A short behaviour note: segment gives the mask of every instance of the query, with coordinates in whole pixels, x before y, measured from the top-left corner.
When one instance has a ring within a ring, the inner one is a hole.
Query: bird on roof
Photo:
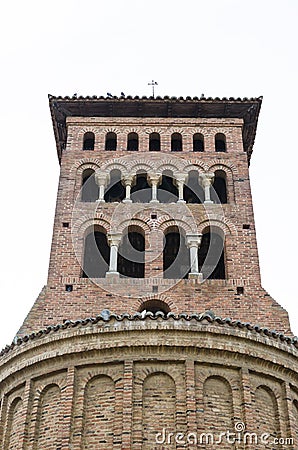
[[[113,97],[111,93],[107,92],[107,96],[109,97]]]
[[[77,93],[75,93],[74,92],[73,97],[77,98]]]
[[[124,92],[121,92],[121,96],[125,96]]]

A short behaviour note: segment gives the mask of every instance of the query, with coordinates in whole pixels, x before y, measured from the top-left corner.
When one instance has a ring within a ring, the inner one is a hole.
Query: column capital
[[[126,187],[127,185],[131,186],[133,181],[134,177],[133,175],[127,175],[122,178],[122,179]]]
[[[194,247],[199,248],[200,244],[201,244],[202,234],[192,233],[194,234],[188,233],[190,234],[186,234],[186,244],[188,248]]]
[[[149,172],[148,177],[148,181],[152,183],[150,184],[155,184],[157,185],[161,178],[162,174],[150,174]]]
[[[187,174],[183,172],[179,172],[174,174],[174,181],[185,183],[187,176]]]
[[[108,177],[106,173],[95,173],[95,180],[97,185],[100,186],[105,186],[107,182],[107,179]]]
[[[116,246],[118,247],[121,241],[122,235],[122,233],[118,233],[116,232],[114,233],[108,233],[107,237],[109,245],[112,246]]]
[[[215,174],[210,172],[208,173],[204,173],[199,175],[200,184],[204,187],[211,186],[214,180]]]

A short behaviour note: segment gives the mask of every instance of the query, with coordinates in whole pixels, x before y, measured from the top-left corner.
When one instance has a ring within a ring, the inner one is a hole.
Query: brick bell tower
[[[292,337],[287,313],[261,286],[257,246],[249,178],[249,167],[262,98],[243,99],[144,97],[49,97],[49,101],[61,170],[47,283],[26,318],[13,343],[2,351],[0,360],[1,408],[0,447],[4,449],[140,449],[213,448],[222,433],[221,448],[284,448],[281,439],[291,439],[292,448],[297,448],[298,415],[297,340]],[[257,439],[268,433],[267,442],[244,442],[246,431],[255,433]],[[226,432],[238,433],[238,442],[228,440]]]

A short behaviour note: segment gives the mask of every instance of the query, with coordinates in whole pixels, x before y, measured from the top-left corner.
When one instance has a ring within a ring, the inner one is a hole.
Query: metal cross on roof
[[[153,80],[149,83],[147,84],[152,86],[152,90],[153,96],[154,97],[155,92],[154,91],[154,87],[159,84],[155,81]]]

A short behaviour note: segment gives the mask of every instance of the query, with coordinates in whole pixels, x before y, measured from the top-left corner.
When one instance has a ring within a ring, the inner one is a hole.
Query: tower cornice
[[[124,97],[82,96],[65,97],[48,95],[56,142],[58,156],[59,162],[66,143],[66,117],[115,117],[180,118],[236,118],[243,119],[243,128],[242,130],[244,150],[247,154],[249,163],[252,154],[259,114],[262,102],[262,97],[252,98],[200,97],[150,97],[128,96]]]

